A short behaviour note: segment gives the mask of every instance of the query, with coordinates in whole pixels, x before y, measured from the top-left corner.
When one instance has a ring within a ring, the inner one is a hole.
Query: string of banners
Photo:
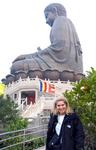
[[[50,93],[55,93],[55,85],[47,82],[45,81],[43,81],[39,80],[39,89],[41,92]]]

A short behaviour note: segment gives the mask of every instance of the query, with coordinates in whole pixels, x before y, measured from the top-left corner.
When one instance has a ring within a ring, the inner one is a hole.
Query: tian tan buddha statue
[[[67,18],[66,10],[62,4],[56,3],[52,3],[47,6],[44,11],[46,22],[51,28],[50,35],[50,43],[51,43],[48,47],[43,50],[42,50],[39,48],[37,52],[30,54],[18,56],[13,62],[11,68],[11,74],[15,76],[16,76],[17,73],[24,72],[31,77],[35,77],[36,75],[42,78],[42,79],[47,78],[55,80],[55,79],[68,80],[74,81],[74,73],[75,75],[77,74],[82,75],[83,71],[82,55],[82,51],[79,39],[77,33],[73,24],[70,19]],[[31,72],[31,76],[30,74]]]

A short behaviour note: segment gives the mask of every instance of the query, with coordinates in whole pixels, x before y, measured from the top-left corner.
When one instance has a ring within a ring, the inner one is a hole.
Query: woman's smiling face
[[[65,103],[63,103],[65,102],[61,100],[57,102],[56,107],[57,111],[60,115],[64,115],[66,113],[67,107]]]

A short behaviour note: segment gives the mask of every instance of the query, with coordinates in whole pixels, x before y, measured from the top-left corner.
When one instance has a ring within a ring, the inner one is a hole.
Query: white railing
[[[46,134],[47,130],[47,124],[42,124],[44,125],[40,125],[36,127],[24,129],[15,131],[7,132],[0,134],[0,150],[14,150],[12,149],[16,150],[14,149],[22,150],[20,149],[24,150],[28,149],[29,145],[31,149],[36,149],[36,148],[41,146],[37,144],[40,144],[38,143],[38,139],[41,139],[41,142],[42,146],[45,145]]]
[[[19,105],[17,109],[20,111],[25,111],[26,107],[28,106],[27,103],[27,98],[23,98],[25,99],[21,99],[22,103],[22,104]]]
[[[28,108],[23,112],[22,112],[21,116],[25,118],[36,117],[37,117],[37,115],[41,113],[44,107],[44,101],[39,99],[35,104],[32,104],[32,103],[28,106],[30,107],[26,107]]]
[[[34,78],[30,78],[28,77],[24,79],[20,78],[20,79],[16,81],[11,83],[10,85],[10,83],[6,86],[5,93],[6,94],[11,94],[17,90],[21,89],[22,88],[27,88],[25,87],[30,88],[34,88],[34,84],[35,84],[35,88],[37,88],[38,90],[39,86],[39,80],[40,80],[42,79],[37,78],[39,77]],[[61,84],[62,86],[65,85],[68,86],[66,85],[71,86],[72,84],[72,82],[68,81],[64,81],[56,80],[58,81],[46,80],[42,80],[43,81],[47,81],[45,82],[51,83],[55,85],[56,85],[57,89]]]

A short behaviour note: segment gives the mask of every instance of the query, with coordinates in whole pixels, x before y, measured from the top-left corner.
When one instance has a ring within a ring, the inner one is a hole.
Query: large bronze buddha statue
[[[27,73],[27,76],[30,72],[32,73],[33,71],[33,76],[31,77],[35,77],[34,74],[35,71],[41,73],[44,73],[40,76],[44,79],[44,78],[50,78],[51,80],[51,74],[53,71],[52,78],[55,79],[57,72],[57,78],[61,78],[61,80],[64,80],[64,74],[61,73],[65,72],[69,73],[82,74],[83,72],[82,53],[82,51],[79,39],[77,33],[73,24],[67,17],[65,7],[58,3],[52,3],[47,6],[44,11],[46,22],[51,27],[50,36],[50,42],[51,42],[50,46],[49,46],[43,50],[39,49],[36,53],[25,55],[18,56],[13,62],[11,68],[11,74],[16,75],[16,73],[22,71]],[[49,76],[47,77],[48,73],[49,70]],[[39,75],[38,73],[36,74]]]

